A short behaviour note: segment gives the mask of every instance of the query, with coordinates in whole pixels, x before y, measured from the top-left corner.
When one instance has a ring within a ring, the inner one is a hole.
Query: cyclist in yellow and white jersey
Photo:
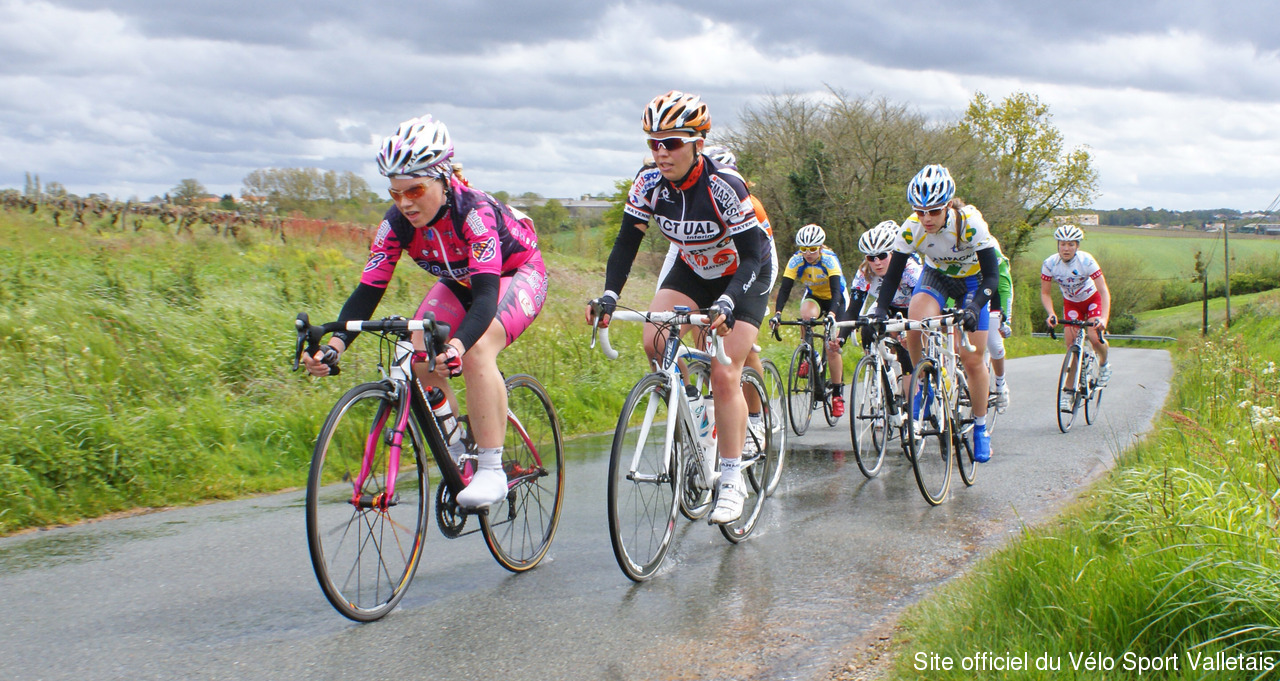
[[[800,317],[805,320],[815,319],[820,315],[829,315],[842,322],[847,302],[846,285],[838,256],[825,245],[825,231],[817,224],[809,224],[798,230],[795,239],[798,250],[788,261],[783,273],[775,304],[775,313],[769,324],[776,328],[794,283],[798,281],[805,286],[800,308]],[[843,416],[845,408],[843,396],[843,367],[840,342],[832,339],[825,349],[830,375],[830,389],[832,397],[832,416]],[[807,359],[802,361],[796,372],[803,378],[809,370]]]
[[[960,357],[973,395],[987,395],[989,381],[983,358],[989,324],[988,305],[998,286],[998,266],[995,242],[979,210],[954,197],[956,186],[948,170],[940,165],[927,165],[911,180],[907,188],[907,200],[915,212],[903,222],[888,269],[881,286],[893,290],[898,286],[903,270],[912,253],[923,256],[924,268],[909,305],[909,318],[917,320],[939,314],[948,299],[960,300],[964,309],[963,325],[975,350],[960,349]],[[974,400],[973,456],[977,462],[990,461],[991,443],[986,427],[986,400]],[[908,332],[906,341],[913,363],[918,362],[923,349],[919,332]],[[874,316],[887,317],[890,300],[882,295]],[[912,405],[913,410],[921,409],[921,405]]]
[[[1046,258],[1042,266],[1041,302],[1047,314],[1046,324],[1051,328],[1057,325],[1058,320],[1050,293],[1051,283],[1056,282],[1059,286],[1063,297],[1064,317],[1071,320],[1094,320],[1097,326],[1087,328],[1088,339],[1100,361],[1099,386],[1106,386],[1113,372],[1108,360],[1108,347],[1103,336],[1109,319],[1110,307],[1110,293],[1102,270],[1092,255],[1078,248],[1085,233],[1077,226],[1068,224],[1058,227],[1055,231],[1058,252]],[[1075,327],[1066,327],[1063,334],[1068,348],[1074,343],[1079,329]],[[1068,411],[1071,407],[1069,395],[1060,395],[1060,408]]]

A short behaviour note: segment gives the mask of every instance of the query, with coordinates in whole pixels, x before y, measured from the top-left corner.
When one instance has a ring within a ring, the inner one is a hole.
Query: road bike
[[[952,458],[954,458],[964,483],[971,486],[976,480],[976,463],[973,458],[972,435],[972,413],[969,404],[967,379],[956,350],[956,332],[963,318],[963,310],[947,309],[940,315],[920,320],[905,320],[900,323],[904,331],[921,331],[922,357],[913,369],[906,394],[907,422],[904,428],[908,452],[920,491],[928,503],[935,506],[943,502],[950,488]],[[969,352],[977,352],[961,329],[957,341]],[[895,323],[885,328],[897,328]]]
[[[530,375],[514,375],[505,379],[509,405],[502,459],[509,487],[505,498],[486,509],[473,510],[457,506],[456,497],[476,472],[474,443],[468,434],[462,436],[469,450],[455,463],[445,444],[453,437],[453,422],[466,417],[437,417],[448,405],[439,389],[425,387],[412,372],[415,364],[424,363],[432,372],[450,329],[430,316],[418,321],[393,316],[381,320],[332,322],[314,327],[304,312],[296,319],[295,371],[303,351],[314,354],[323,335],[342,329],[378,335],[380,380],[362,383],[348,390],[332,408],[317,437],[307,485],[306,520],[309,550],[317,580],[332,606],[351,620],[366,622],[384,617],[402,600],[420,561],[430,513],[429,461],[434,461],[442,480],[434,499],[439,531],[450,539],[480,531],[495,561],[512,572],[523,572],[536,566],[546,554],[556,532],[563,503],[564,455],[560,424],[554,406],[542,385]],[[411,339],[414,332],[423,332],[425,352],[415,351]],[[478,515],[479,528],[465,529],[469,516]]]
[[[1066,434],[1073,424],[1080,409],[1083,405],[1086,425],[1091,425],[1100,413],[1103,388],[1098,382],[1100,367],[1091,344],[1087,342],[1086,328],[1097,325],[1093,320],[1084,321],[1061,319],[1058,324],[1079,328],[1075,339],[1065,354],[1059,378],[1055,405],[1059,430]],[[1064,410],[1061,406],[1059,395],[1070,395],[1070,408]],[[1051,337],[1056,340],[1056,330],[1050,328]]]
[[[856,332],[863,328],[870,328],[873,339],[867,351],[855,366],[850,384],[849,417],[851,439],[856,461],[861,472],[869,479],[879,474],[890,439],[899,438],[905,450],[909,441],[902,435],[907,416],[902,397],[902,378],[899,357],[905,352],[895,335],[907,327],[902,321],[888,322],[860,318],[834,324],[836,328],[851,328]]]
[[[773,418],[769,421],[770,441],[776,460],[772,474],[767,483],[766,494],[771,497],[779,485],[786,459],[788,444],[788,429],[786,388],[780,372],[772,360],[762,356],[761,360],[763,371],[761,375]],[[683,343],[678,351],[678,360],[686,365],[686,376],[703,376],[705,385],[709,385],[711,355],[704,350],[695,349]],[[753,350],[758,356],[761,352],[761,346],[755,345]]]
[[[713,433],[714,421],[695,422],[694,408],[703,414],[713,398],[709,393],[711,369],[681,368],[681,326],[708,326],[709,318],[686,307],[676,307],[673,311],[645,312],[616,308],[610,323],[638,321],[657,325],[666,341],[656,369],[642,377],[631,389],[621,411],[611,447],[607,499],[610,536],[616,560],[626,576],[636,582],[647,580],[659,570],[673,540],[676,515],[680,512],[693,521],[702,517],[714,506],[718,489],[719,461]],[[759,373],[749,367],[743,368],[741,385],[761,400],[762,429],[747,428],[747,448],[740,465],[747,495],[740,519],[718,526],[724,537],[734,544],[746,539],[756,527],[766,498],[768,484],[777,475],[777,418]],[[592,344],[598,339],[605,356],[615,360],[619,354],[609,344],[609,327],[599,327],[597,313]],[[709,336],[716,362],[730,364],[720,337],[713,332]]]
[[[830,330],[835,320],[825,315],[820,318],[807,320],[781,321],[771,325],[774,338],[781,341],[778,326],[799,326],[802,330],[802,338],[792,355],[788,376],[788,412],[793,432],[798,436],[803,435],[810,425],[813,411],[821,408],[829,425],[835,426],[840,418],[833,413],[833,404],[828,381],[825,340],[831,337]],[[824,327],[822,337],[815,342],[814,327]]]

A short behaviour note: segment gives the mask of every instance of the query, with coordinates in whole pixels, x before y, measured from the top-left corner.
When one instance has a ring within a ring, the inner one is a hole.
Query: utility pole
[[[1202,284],[1202,336],[1208,336],[1208,300],[1207,269],[1206,264],[1202,260],[1202,253],[1198,249],[1195,254],[1194,269],[1195,277],[1192,281],[1199,280]]]
[[[1231,324],[1230,287],[1230,263],[1229,242],[1228,233],[1229,231],[1227,222],[1224,220],[1223,226],[1224,242],[1224,266],[1225,288],[1225,323],[1227,328],[1230,328]]]

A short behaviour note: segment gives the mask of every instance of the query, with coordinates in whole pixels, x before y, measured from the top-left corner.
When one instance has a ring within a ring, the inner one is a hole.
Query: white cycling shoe
[[[741,516],[746,496],[745,490],[741,489],[741,483],[737,484],[729,482],[723,482],[720,487],[717,503],[710,517],[710,522],[717,524],[727,524],[738,520]]]
[[[1097,387],[1105,387],[1107,386],[1112,375],[1112,368],[1108,361],[1108,363],[1102,365],[1100,369],[1098,380]]]
[[[1060,393],[1059,408],[1061,412],[1068,412],[1072,410],[1073,406],[1072,402],[1073,402],[1071,393],[1066,392]]]
[[[1003,414],[1006,410],[1009,404],[1010,398],[1010,391],[1007,383],[1001,386],[1000,386],[997,392],[997,398],[995,406],[997,412]]]
[[[472,479],[471,483],[458,494],[457,501],[458,505],[468,508],[484,508],[500,501],[507,496],[507,478],[502,468],[480,468]]]
[[[760,452],[760,445],[763,445],[766,441],[765,427],[763,421],[759,423],[752,423],[748,421],[748,430],[742,453],[743,459],[748,459],[753,457]]]

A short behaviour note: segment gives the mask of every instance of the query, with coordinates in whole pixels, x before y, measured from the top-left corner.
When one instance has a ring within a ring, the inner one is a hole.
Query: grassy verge
[[[919,678],[930,654],[951,657],[955,669],[926,671],[927,679],[973,679],[975,671],[963,669],[964,661],[984,652],[996,656],[1027,654],[1030,670],[998,673],[999,678],[1134,678],[1143,664],[1163,669],[1146,671],[1143,678],[1276,678],[1280,664],[1280,447],[1280,375],[1275,364],[1280,351],[1280,295],[1270,294],[1241,310],[1240,322],[1229,331],[1203,341],[1188,341],[1180,357],[1168,409],[1150,438],[1123,456],[1118,467],[1073,510],[1052,525],[1033,529],[904,615],[893,678]],[[1084,656],[1092,653],[1104,668],[1089,669]],[[1040,670],[1040,657],[1057,668]]]

